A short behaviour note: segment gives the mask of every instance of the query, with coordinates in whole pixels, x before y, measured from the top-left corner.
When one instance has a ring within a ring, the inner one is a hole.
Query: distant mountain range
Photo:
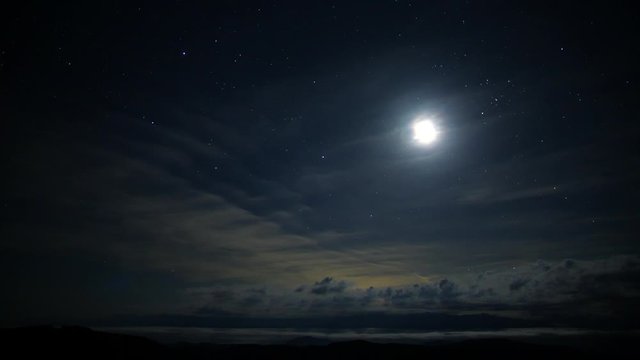
[[[440,313],[399,314],[377,313],[363,313],[361,314],[314,317],[266,318],[237,316],[232,314],[216,314],[211,316],[204,314],[198,316],[192,315],[124,315],[105,320],[93,321],[91,326],[169,326],[215,328],[293,328],[352,329],[375,328],[430,331],[496,330],[511,328],[529,328],[543,326],[540,322],[529,320],[502,317],[486,314],[453,315]]]

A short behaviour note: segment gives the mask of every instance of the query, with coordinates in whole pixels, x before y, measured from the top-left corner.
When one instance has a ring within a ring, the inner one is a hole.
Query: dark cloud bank
[[[640,312],[632,305],[640,301],[640,258],[628,256],[595,261],[566,260],[553,263],[541,261],[517,268],[501,271],[470,274],[455,280],[446,278],[408,286],[361,289],[330,277],[289,290],[261,288],[198,289],[197,294],[211,301],[193,314],[142,316],[122,316],[97,323],[103,325],[157,326],[279,328],[315,328],[338,329],[375,328],[434,331],[449,330],[490,330],[527,327],[577,327],[595,329],[633,329],[640,318]]]

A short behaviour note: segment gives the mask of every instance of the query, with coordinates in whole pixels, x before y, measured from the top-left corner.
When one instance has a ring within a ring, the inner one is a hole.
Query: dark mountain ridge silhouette
[[[355,340],[327,344],[319,342],[312,344],[318,339],[299,339],[291,344],[279,345],[226,345],[181,343],[172,345],[160,344],[143,337],[102,332],[80,327],[58,327],[44,326],[39,327],[0,329],[0,347],[4,354],[20,354],[21,359],[36,356],[71,358],[130,358],[135,357],[159,359],[330,359],[375,359],[382,358],[405,359],[436,359],[488,357],[492,359],[538,359],[550,356],[572,359],[621,358],[636,358],[638,351],[634,344],[638,338],[618,339],[607,339],[603,342],[604,346],[596,351],[588,351],[575,347],[515,341],[507,339],[477,339],[447,342],[428,345],[386,344]]]

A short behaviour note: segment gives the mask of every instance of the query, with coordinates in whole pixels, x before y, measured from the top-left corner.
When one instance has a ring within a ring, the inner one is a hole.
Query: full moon
[[[438,131],[431,120],[417,120],[413,125],[414,140],[421,144],[425,144],[424,145],[433,143],[436,139],[438,135]]]

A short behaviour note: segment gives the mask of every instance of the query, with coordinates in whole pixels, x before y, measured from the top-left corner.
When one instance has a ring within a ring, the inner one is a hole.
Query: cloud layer
[[[567,260],[556,262],[539,261],[514,268],[463,275],[454,278],[443,278],[404,286],[376,287],[361,288],[349,283],[328,277],[310,284],[303,284],[293,289],[273,288],[228,288],[224,290],[203,288],[191,289],[192,293],[207,304],[197,312],[203,314],[268,314],[272,316],[289,316],[346,315],[367,313],[414,314],[428,312],[443,312],[453,314],[484,313],[542,321],[567,325],[597,323],[601,325],[606,320],[612,324],[629,323],[638,318],[639,312],[628,305],[640,300],[640,258],[629,256],[587,261]]]

